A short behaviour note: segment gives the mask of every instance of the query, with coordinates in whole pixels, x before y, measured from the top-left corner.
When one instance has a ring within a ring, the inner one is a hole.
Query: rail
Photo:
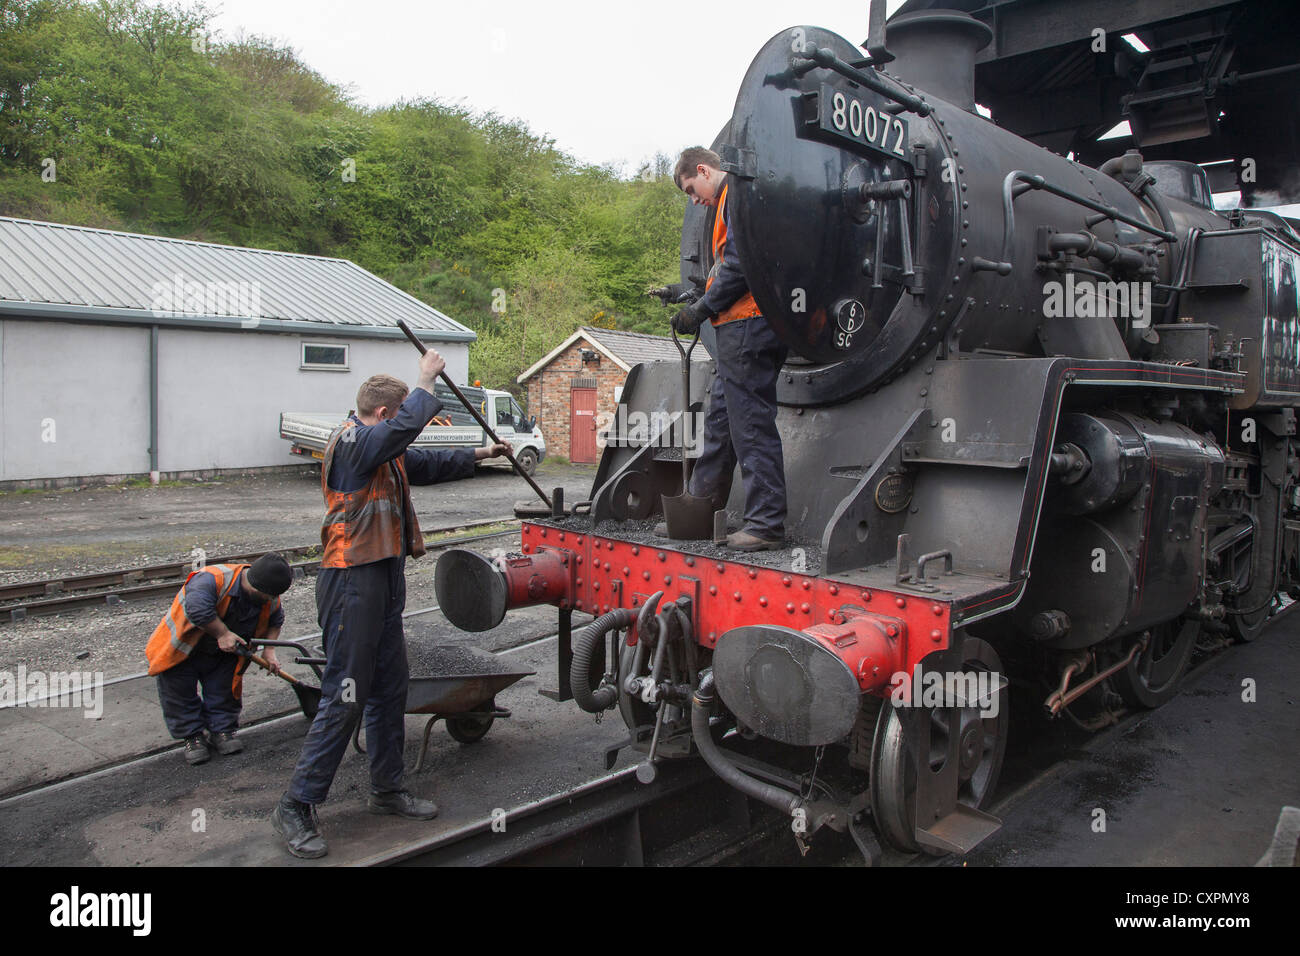
[[[114,605],[132,599],[149,597],[172,592],[179,588],[193,565],[190,560],[44,580],[23,582],[0,586],[0,621],[20,622],[29,616],[39,616],[96,605]],[[518,521],[512,517],[501,517],[452,526],[423,530],[426,538],[477,528],[509,523],[513,527],[497,532],[454,536],[446,540],[427,543],[433,550],[517,533]],[[238,553],[206,559],[205,564],[250,563],[266,553],[301,555],[320,550],[319,542],[315,544]],[[295,578],[315,571],[320,566],[319,558],[291,563]],[[23,601],[32,596],[40,599]]]

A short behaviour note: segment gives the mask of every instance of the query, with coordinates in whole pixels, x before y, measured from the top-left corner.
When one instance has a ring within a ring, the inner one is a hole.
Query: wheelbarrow
[[[536,671],[511,668],[497,656],[463,646],[447,645],[419,645],[407,642],[413,669],[422,673],[410,675],[404,712],[409,715],[428,715],[415,768],[419,773],[425,760],[433,727],[439,719],[445,720],[448,734],[460,743],[471,744],[480,740],[488,733],[496,719],[510,718],[512,711],[496,706],[495,695],[524,677],[535,675]],[[353,736],[353,744],[358,752],[365,752],[360,739],[362,728],[359,722]]]

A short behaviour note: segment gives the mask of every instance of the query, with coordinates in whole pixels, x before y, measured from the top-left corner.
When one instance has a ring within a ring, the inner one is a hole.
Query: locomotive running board
[[[946,757],[938,771],[931,769],[932,737],[931,708],[917,707],[906,709],[905,730],[917,778],[914,796],[914,838],[919,844],[950,853],[965,854],[1001,827],[1000,819],[963,803],[959,799],[962,734],[948,733]],[[967,700],[959,696],[946,707],[948,728],[962,728],[961,713],[964,707],[985,705],[987,699]],[[950,673],[960,670],[961,656],[951,649],[931,655],[932,668]],[[1005,678],[999,677],[998,687],[991,692],[998,695],[1006,687]],[[926,826],[920,824],[925,820],[934,821]]]
[[[965,854],[1000,828],[1002,824],[999,819],[974,808],[958,803],[953,811],[928,828],[916,827],[915,838],[921,844],[955,854]]]

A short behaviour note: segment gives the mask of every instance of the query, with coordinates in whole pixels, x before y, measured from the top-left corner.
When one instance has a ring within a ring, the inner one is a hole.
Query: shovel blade
[[[690,540],[711,539],[713,535],[713,504],[710,498],[685,494],[675,496],[661,496],[663,510],[669,538],[680,540]]]
[[[305,684],[297,683],[292,685],[304,715],[309,721],[314,720],[318,712],[321,698],[321,689]]]

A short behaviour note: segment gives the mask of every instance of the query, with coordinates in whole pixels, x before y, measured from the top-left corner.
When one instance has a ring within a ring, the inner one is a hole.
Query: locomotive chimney
[[[970,112],[975,112],[974,83],[975,55],[992,40],[992,31],[986,24],[963,12],[951,10],[930,10],[896,16],[885,25],[885,37],[888,50],[895,58],[889,71],[916,87]]]

